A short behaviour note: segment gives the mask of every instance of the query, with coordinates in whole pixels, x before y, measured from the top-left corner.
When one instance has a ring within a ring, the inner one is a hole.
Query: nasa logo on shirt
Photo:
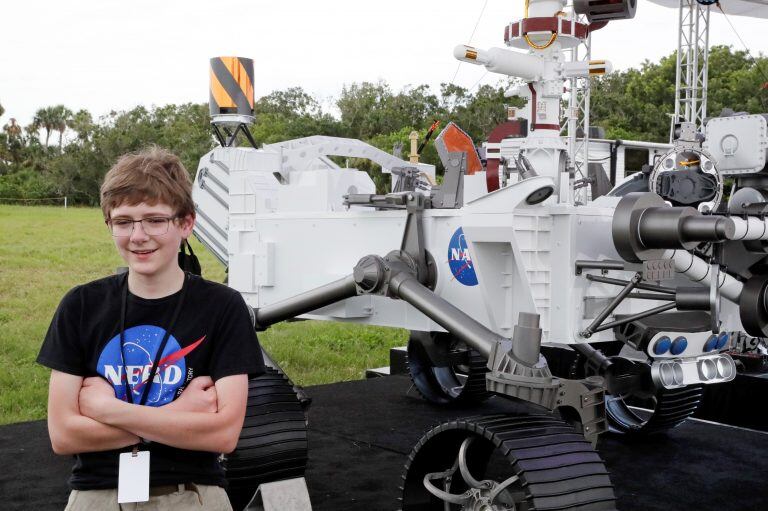
[[[138,404],[147,384],[152,365],[165,333],[165,329],[152,325],[140,325],[126,329],[124,337],[124,360],[121,351],[119,334],[112,338],[104,347],[97,363],[97,372],[106,378],[113,386],[117,398],[126,400],[127,382],[132,391],[132,401]],[[202,343],[205,336],[182,349],[176,338],[170,335],[158,363],[158,367],[145,404],[151,406],[161,406],[173,401],[176,391],[185,383],[186,367],[185,356]]]
[[[470,254],[468,243],[461,227],[459,227],[450,239],[448,249],[448,261],[451,273],[457,281],[466,286],[474,286],[478,284],[478,280]]]

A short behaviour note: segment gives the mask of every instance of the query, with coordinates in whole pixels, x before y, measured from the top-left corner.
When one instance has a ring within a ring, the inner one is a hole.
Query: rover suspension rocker
[[[614,509],[615,499],[609,476],[593,445],[607,428],[626,433],[645,433],[672,428],[694,412],[704,385],[735,378],[735,362],[724,352],[733,331],[768,337],[768,272],[762,271],[767,239],[766,116],[734,116],[710,120],[705,137],[688,123],[680,123],[675,144],[655,147],[661,155],[639,186],[622,184],[607,194],[600,185],[611,181],[584,149],[589,129],[578,135],[575,109],[562,113],[563,87],[611,70],[609,61],[574,58],[578,47],[607,22],[633,18],[636,1],[529,0],[524,18],[510,23],[503,32],[507,48],[480,49],[462,45],[454,49],[456,58],[523,81],[510,93],[527,99],[510,131],[491,142],[485,167],[468,135],[450,123],[434,141],[446,170],[442,183],[436,186],[434,166],[407,162],[357,140],[316,136],[256,147],[246,129],[253,116],[252,69],[246,59],[213,59],[211,104],[214,128],[221,145],[200,159],[193,192],[198,214],[195,234],[228,269],[228,282],[252,306],[257,330],[294,317],[406,328],[412,332],[408,347],[409,371],[423,398],[444,404],[496,395],[531,403],[532,415],[468,418],[446,423],[425,434],[410,454],[403,478],[402,509],[438,509]],[[334,159],[369,158],[391,176],[391,191],[379,194],[368,173],[337,164]],[[542,343],[572,349],[578,356],[569,374],[554,374],[541,351]],[[651,401],[653,410],[643,415],[629,406],[633,397]],[[729,201],[724,201],[723,177],[735,178]],[[625,358],[616,347],[629,346],[643,358]],[[253,147],[235,145],[237,133],[243,133]],[[247,439],[232,457],[247,459]],[[246,486],[253,483],[246,467],[241,470]]]

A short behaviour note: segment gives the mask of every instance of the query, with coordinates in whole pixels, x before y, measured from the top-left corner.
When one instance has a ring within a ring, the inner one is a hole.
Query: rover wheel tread
[[[612,400],[607,406],[607,414],[611,431],[620,433],[641,434],[655,433],[675,428],[696,412],[703,394],[703,385],[691,385],[678,389],[659,389],[656,394],[656,402],[650,418],[644,419],[629,407],[625,401],[620,398]],[[612,398],[606,396],[607,401]]]
[[[468,347],[466,367],[462,367],[462,372],[458,372],[455,367],[436,367],[425,352],[417,346],[419,342],[411,339],[408,344],[407,366],[410,377],[416,389],[423,398],[433,403],[442,404],[480,402],[490,397],[489,393],[486,388],[487,361],[476,351]]]
[[[290,382],[281,372],[269,367],[263,375],[250,379],[245,419],[236,450],[225,457],[224,464],[229,485],[227,491],[234,509],[238,510],[244,507],[260,484],[281,479],[303,476],[308,458],[306,417]]]
[[[425,474],[445,470],[450,467],[459,444],[472,435],[488,441],[482,444],[497,452],[509,465],[508,475],[518,475],[516,510],[524,511],[543,510],[576,510],[591,511],[614,510],[616,505],[613,487],[603,461],[588,441],[568,424],[549,415],[520,417],[502,416],[475,417],[446,422],[427,432],[414,447],[406,462],[403,478],[401,511],[444,510],[444,502],[424,490],[423,481]],[[450,509],[460,509],[455,504]]]

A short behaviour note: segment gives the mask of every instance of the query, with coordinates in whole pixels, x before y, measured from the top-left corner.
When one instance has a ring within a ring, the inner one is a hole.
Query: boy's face
[[[110,220],[115,224],[121,221],[154,219],[150,222],[137,222],[133,224],[133,229],[130,236],[117,236],[113,238],[118,251],[129,267],[130,271],[148,277],[158,277],[178,269],[177,254],[182,240],[188,238],[191,233],[194,222],[194,218],[190,216],[169,221],[167,231],[163,234],[148,234],[144,229],[144,224],[153,224],[150,228],[151,232],[158,229],[157,225],[163,225],[162,219],[175,217],[175,211],[166,204],[160,203],[153,205],[142,203],[135,205],[123,204],[113,209],[110,213]]]

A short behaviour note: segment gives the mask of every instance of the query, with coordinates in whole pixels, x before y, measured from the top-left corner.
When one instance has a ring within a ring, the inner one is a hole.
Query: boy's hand
[[[84,379],[79,395],[79,403],[80,413],[95,420],[99,420],[100,414],[105,412],[112,402],[118,401],[115,395],[113,386],[101,377],[89,377]]]
[[[182,411],[215,413],[218,411],[218,400],[215,386],[211,378],[207,376],[201,376],[191,380],[180,396],[175,400],[164,407]]]

